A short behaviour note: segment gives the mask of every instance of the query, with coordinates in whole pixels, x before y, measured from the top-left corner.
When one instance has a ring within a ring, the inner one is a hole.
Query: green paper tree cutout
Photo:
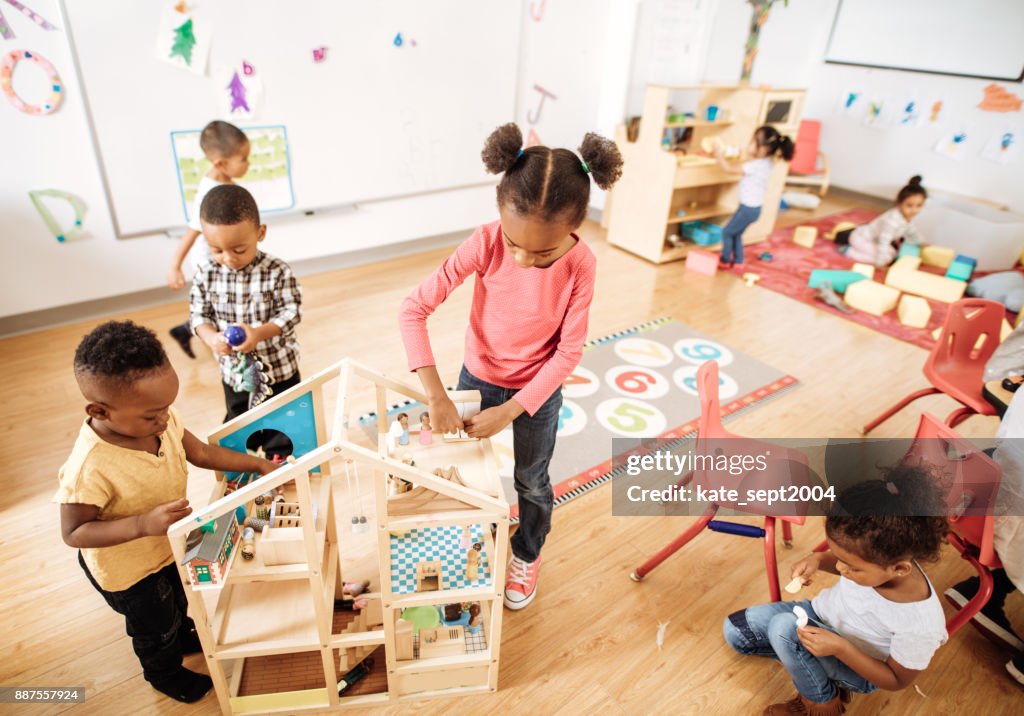
[[[745,43],[745,50],[741,78],[742,82],[750,82],[754,61],[757,54],[761,28],[767,22],[772,5],[778,0],[747,0],[753,9],[749,28],[748,37]],[[788,0],[784,0],[784,6],[788,6]]]
[[[179,56],[184,60],[187,65],[191,66],[193,49],[196,43],[196,39],[193,32],[193,20],[190,18],[174,30],[175,35],[174,40],[169,57]]]

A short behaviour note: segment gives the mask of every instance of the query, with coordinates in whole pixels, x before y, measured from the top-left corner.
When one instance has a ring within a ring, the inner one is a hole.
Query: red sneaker
[[[508,609],[517,610],[525,608],[533,599],[536,593],[539,568],[541,560],[540,555],[534,562],[527,562],[513,555],[508,565],[506,576],[506,584],[504,598],[504,604]]]

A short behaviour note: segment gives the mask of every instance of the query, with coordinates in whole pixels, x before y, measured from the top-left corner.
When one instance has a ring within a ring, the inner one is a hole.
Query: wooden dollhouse
[[[186,551],[182,561],[190,583],[195,587],[222,585],[229,564],[234,555],[239,537],[238,523],[234,513],[228,513],[192,531],[186,539]]]
[[[489,440],[412,442],[389,454],[387,414],[390,392],[412,401],[428,402],[420,390],[346,359],[228,423],[209,437],[211,443],[243,451],[250,436],[260,429],[282,432],[292,443],[291,460],[272,473],[225,493],[233,475],[220,474],[210,504],[168,528],[169,536],[223,714],[307,713],[497,690],[509,510]],[[332,475],[344,468],[347,460],[359,465],[364,475],[372,472],[377,524],[374,575],[343,575]],[[244,506],[248,521],[255,518],[256,498],[284,489],[284,500],[275,498],[273,509],[278,524],[256,529],[253,560],[229,560],[217,583],[204,587],[188,566],[188,535],[211,520],[235,524],[236,509]],[[360,430],[348,431],[353,395],[361,385],[376,392],[377,446],[359,444]],[[365,578],[378,582],[378,589],[341,602],[343,582]],[[464,534],[469,531],[473,549],[482,544],[475,579],[467,579]],[[388,482],[392,475],[413,484],[410,491],[389,497]],[[479,392],[452,394],[458,407],[480,401]],[[466,625],[449,626],[440,616],[458,610]],[[338,397],[330,420],[325,406],[333,392]],[[420,588],[421,565],[426,565],[431,578]]]
[[[795,139],[803,107],[804,91],[746,86],[647,86],[644,105],[636,136],[624,125],[617,128],[616,143],[624,159],[623,176],[609,195],[602,221],[609,243],[655,263],[683,259],[691,248],[702,244],[701,238],[689,239],[684,226],[712,220],[724,220],[738,209],[738,176],[725,173],[710,155],[717,144],[734,165],[758,127],[766,124]],[[759,219],[743,235],[744,244],[764,240],[773,229],[787,175],[787,163],[775,162]],[[720,242],[707,242],[702,248],[720,251]],[[684,106],[693,109],[691,113],[682,112]]]

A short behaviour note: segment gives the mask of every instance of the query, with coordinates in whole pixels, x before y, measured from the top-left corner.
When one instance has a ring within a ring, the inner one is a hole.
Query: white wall
[[[1024,117],[1019,113],[999,114],[978,110],[984,88],[990,81],[936,75],[827,64],[823,60],[838,0],[791,0],[788,7],[777,1],[761,34],[759,54],[755,62],[752,83],[808,88],[804,117],[823,120],[821,148],[829,157],[834,185],[884,197],[893,196],[912,174],[921,174],[928,188],[985,198],[1024,211],[1024,161],[1004,167],[980,157],[977,152],[993,132],[1008,122],[1017,127],[1018,136],[1024,136]],[[892,127],[875,129],[836,111],[840,94],[850,90],[865,92],[870,97],[901,99],[913,95],[942,98],[946,119],[966,121],[979,143],[969,148],[963,160],[953,160],[932,151],[950,124],[928,125],[916,128]],[[746,0],[717,0],[704,77],[706,81],[735,82],[739,79],[751,10]],[[1024,94],[1021,84],[999,83],[1015,94]]]
[[[10,8],[4,13],[19,37],[11,45],[37,51],[55,64],[66,86],[65,104],[55,113],[41,118],[22,114],[0,96],[0,136],[4,143],[4,171],[0,173],[0,264],[6,268],[0,287],[0,318],[162,287],[176,240],[163,236],[116,240],[90,138],[80,86],[74,74],[68,40],[63,32],[45,32]],[[510,118],[527,130],[532,126],[544,144],[577,148],[585,132],[596,129],[609,136],[622,115],[632,44],[632,25],[638,0],[523,0],[524,40],[521,58],[518,116]],[[466,230],[496,217],[493,186],[360,205],[356,211],[343,211],[271,221],[265,249],[289,261],[298,261]],[[25,192],[45,188],[60,188],[81,196],[89,207],[84,223],[91,239],[59,245],[36,213]],[[35,68],[20,66],[14,77],[28,100],[39,85]],[[65,26],[56,0],[35,0],[32,8],[60,27]],[[557,96],[537,114],[538,84]],[[543,6],[543,13],[537,22],[529,14]],[[596,191],[592,202],[600,206],[604,198]]]

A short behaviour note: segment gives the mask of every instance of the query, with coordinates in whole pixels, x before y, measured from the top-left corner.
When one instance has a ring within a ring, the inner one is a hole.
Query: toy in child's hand
[[[269,383],[269,379],[259,358],[254,353],[237,355],[232,358],[231,372],[238,377],[238,384],[239,388],[236,392],[250,392],[249,410],[260,404],[273,393]]]
[[[793,611],[796,616],[796,623],[798,628],[807,627],[809,620],[809,616],[805,609],[801,606],[798,605],[793,607]]]
[[[243,344],[246,340],[247,336],[245,329],[237,325],[230,325],[224,330],[223,334],[225,339],[231,346],[236,347]]]
[[[795,576],[785,587],[785,591],[791,594],[796,594],[802,589],[803,585],[803,578],[800,576]]]

